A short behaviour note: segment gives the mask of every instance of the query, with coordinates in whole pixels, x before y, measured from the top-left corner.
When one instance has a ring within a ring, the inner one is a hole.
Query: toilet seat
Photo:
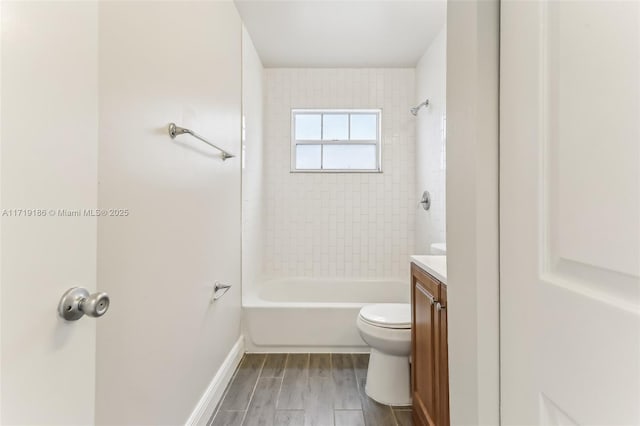
[[[364,322],[377,327],[392,329],[411,329],[411,304],[395,303],[385,303],[383,304],[374,304],[363,307],[360,311],[359,317]]]

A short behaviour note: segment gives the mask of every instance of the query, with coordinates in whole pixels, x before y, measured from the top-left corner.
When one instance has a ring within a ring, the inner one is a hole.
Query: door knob
[[[60,300],[58,307],[58,312],[61,317],[68,321],[76,321],[85,315],[93,317],[100,317],[106,313],[109,307],[110,301],[109,297],[106,293],[102,292],[90,294],[85,288],[75,287],[66,291]]]

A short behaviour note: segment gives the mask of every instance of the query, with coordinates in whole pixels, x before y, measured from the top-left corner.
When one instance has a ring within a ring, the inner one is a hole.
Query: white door
[[[501,14],[500,196],[501,234],[501,391],[502,423],[506,425],[640,425],[640,175],[640,1],[503,1]]]
[[[62,210],[89,209],[97,206],[97,4],[93,2],[46,2],[4,1],[0,4],[1,22],[1,123],[0,232],[1,338],[0,369],[1,391],[0,422],[5,425],[85,425],[94,423],[95,364],[95,319],[86,317],[74,322],[65,322],[56,314],[59,297],[70,287],[79,285],[95,292],[96,280],[96,219],[92,217],[63,216]]]

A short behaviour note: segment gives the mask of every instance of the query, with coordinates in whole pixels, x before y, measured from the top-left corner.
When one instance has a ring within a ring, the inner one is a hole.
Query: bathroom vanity
[[[447,296],[446,273],[446,256],[411,256],[412,327],[412,341],[411,390],[413,401],[413,421],[416,426],[449,426],[448,348],[447,343]]]

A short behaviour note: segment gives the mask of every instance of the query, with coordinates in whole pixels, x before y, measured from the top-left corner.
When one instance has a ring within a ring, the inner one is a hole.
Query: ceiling
[[[446,0],[393,0],[381,1],[371,0],[343,1],[327,0],[292,0],[284,1],[262,0],[234,0],[239,12],[265,67],[411,67],[415,65],[446,21]]]

